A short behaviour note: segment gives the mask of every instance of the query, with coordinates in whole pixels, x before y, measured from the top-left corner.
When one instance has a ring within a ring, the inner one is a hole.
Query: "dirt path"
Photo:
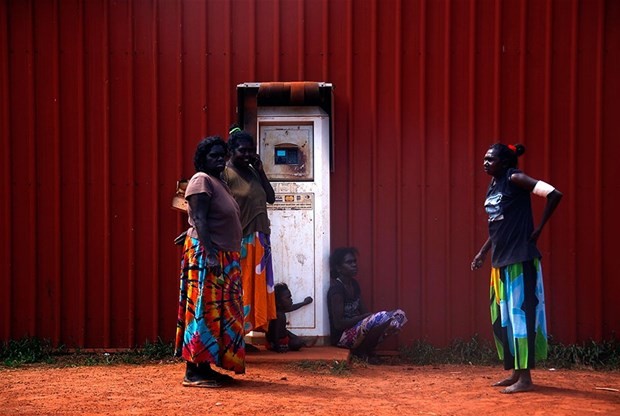
[[[16,369],[0,369],[0,415],[84,414],[93,415],[129,415],[133,414],[184,415],[194,414],[223,415],[471,415],[497,414],[508,415],[555,415],[620,414],[620,393],[595,388],[600,387],[620,389],[620,372],[568,371],[535,370],[533,376],[538,385],[536,392],[514,395],[501,394],[489,384],[505,375],[500,368],[459,366],[419,367],[404,365],[365,366],[357,363],[348,374],[335,375],[326,370],[308,370],[285,363],[249,363],[246,375],[238,376],[235,386],[218,389],[185,388],[181,386],[183,364],[126,365],[62,368],[39,366]]]

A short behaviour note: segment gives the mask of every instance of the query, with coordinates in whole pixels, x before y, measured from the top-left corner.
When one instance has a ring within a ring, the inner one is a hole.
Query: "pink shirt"
[[[214,178],[203,172],[197,172],[190,180],[186,189],[185,194],[186,199],[192,195],[203,193],[207,194],[210,198],[207,216],[207,227],[211,242],[218,249],[224,251],[240,251],[241,247],[242,231],[241,225],[239,217],[240,213],[239,208],[233,196],[225,183],[218,179]],[[188,220],[190,227],[187,234],[194,238],[198,238],[198,234],[195,228],[195,224],[193,220],[191,205],[188,205],[188,212],[189,216]]]

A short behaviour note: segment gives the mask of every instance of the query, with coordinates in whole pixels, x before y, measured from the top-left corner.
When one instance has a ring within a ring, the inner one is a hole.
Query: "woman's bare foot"
[[[505,389],[504,389],[499,392],[506,394],[510,394],[524,392],[533,391],[534,387],[533,383],[524,381],[525,380],[520,380]]]
[[[491,385],[494,387],[509,386],[510,386],[514,384],[519,380],[521,373],[518,371],[513,370],[510,376]]]
[[[384,333],[384,338],[394,335],[400,332],[400,331],[401,330],[396,327],[391,325],[391,324],[394,320],[394,318],[392,318],[388,320],[387,327]]]
[[[512,376],[505,379],[499,381],[491,385],[494,387],[510,386],[518,382],[518,378],[517,376],[516,378],[514,374]]]
[[[533,385],[530,370],[528,369],[524,369],[520,370],[514,370],[510,377],[495,384],[497,386],[506,386],[508,387],[502,390],[501,389],[501,393],[510,394],[514,393],[525,392],[533,390]]]

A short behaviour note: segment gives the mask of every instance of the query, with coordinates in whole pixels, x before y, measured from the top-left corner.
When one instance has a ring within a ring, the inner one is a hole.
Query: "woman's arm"
[[[259,156],[257,154],[252,162],[252,165],[258,174],[260,182],[266,194],[266,200],[269,204],[273,204],[275,201],[275,194],[274,190],[269,181],[264,171],[262,162]]]
[[[345,330],[353,326],[366,317],[372,315],[369,313],[365,313],[346,319],[344,317],[344,300],[342,295],[338,293],[331,295],[329,300],[331,308],[333,324],[337,330]]]
[[[353,279],[354,289],[356,292],[359,299],[359,305],[358,310],[360,314],[359,316],[358,314],[359,319],[357,320],[359,321],[371,315],[372,315],[372,313],[366,306],[362,299],[361,294],[361,289],[357,280]]]
[[[207,252],[207,267],[215,268],[214,272],[217,275],[221,274],[220,264],[217,255],[217,249],[213,246],[208,229],[207,218],[211,197],[205,193],[198,193],[187,197],[188,203],[190,206],[192,214],[192,219],[200,241]]]
[[[536,242],[544,226],[553,214],[563,196],[561,192],[545,182],[534,179],[522,173],[516,173],[510,176],[511,182],[525,190],[546,198],[546,204],[539,225],[535,228],[530,237],[530,241]]]
[[[546,196],[546,202],[542,217],[538,227],[535,228],[530,237],[530,240],[536,242],[544,226],[553,214],[563,196],[561,192],[555,189]]]
[[[476,270],[480,268],[483,264],[486,258],[486,256],[488,252],[491,247],[491,239],[487,238],[486,242],[483,245],[472,261],[471,266],[471,270]]]

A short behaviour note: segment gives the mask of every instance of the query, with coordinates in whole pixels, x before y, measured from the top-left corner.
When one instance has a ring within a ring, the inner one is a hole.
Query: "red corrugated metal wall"
[[[486,234],[482,201],[488,179],[481,168],[483,152],[495,139],[523,143],[529,148],[520,165],[530,175],[547,179],[566,194],[540,242],[545,266],[549,332],[562,342],[605,338],[620,329],[620,281],[614,273],[620,220],[616,214],[620,181],[613,167],[619,154],[620,62],[620,2],[609,0],[374,0],[100,1],[6,0],[0,4],[0,226],[0,338],[5,339],[35,334],[72,347],[130,347],[159,336],[170,341],[175,331],[179,250],[171,241],[184,226],[184,217],[169,208],[176,179],[192,174],[191,159],[196,141],[207,134],[222,134],[235,119],[236,84],[254,81],[328,81],[335,86],[334,136],[335,166],[332,178],[332,245],[356,245],[361,253],[361,281],[367,302],[374,308],[403,307],[411,322],[399,340],[401,346],[421,337],[438,344],[477,333],[489,338],[488,267],[473,274],[467,267]]]

